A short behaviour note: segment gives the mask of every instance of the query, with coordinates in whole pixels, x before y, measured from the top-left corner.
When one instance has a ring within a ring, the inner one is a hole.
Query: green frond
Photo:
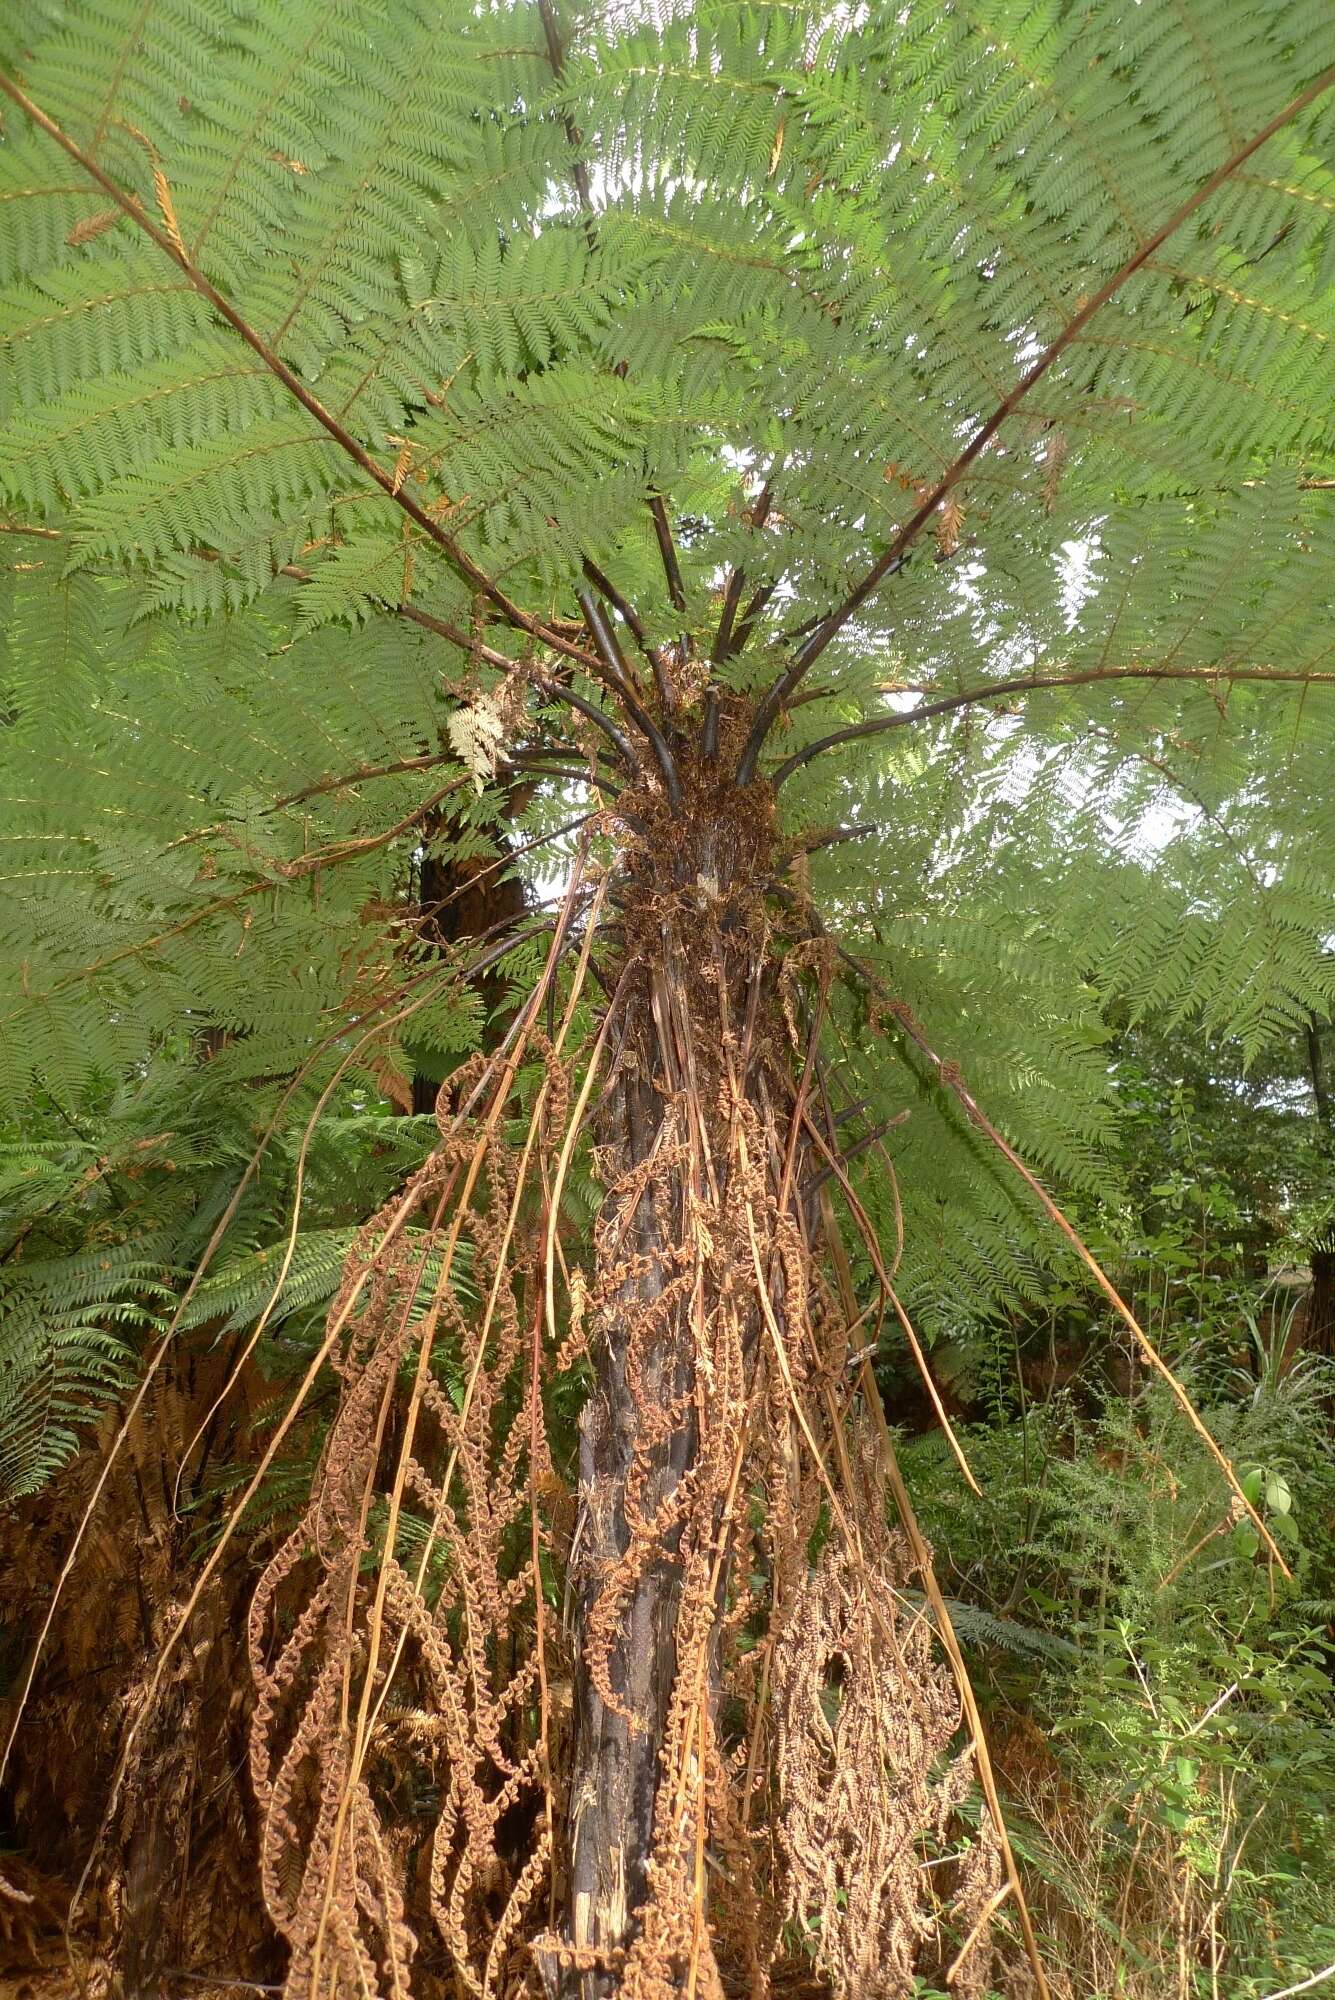
[[[81,1431],[128,1382],[133,1349],[123,1338],[100,1322],[104,1315],[89,1310],[52,1313],[43,1302],[39,1310],[11,1295],[7,1287],[0,1299],[0,1501],[6,1505],[42,1487],[78,1449]]]

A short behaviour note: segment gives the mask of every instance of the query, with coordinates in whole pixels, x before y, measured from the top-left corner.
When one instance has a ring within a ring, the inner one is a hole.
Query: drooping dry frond
[[[946,1836],[953,1809],[970,1787],[972,1753],[950,1754],[962,1718],[958,1694],[935,1649],[933,1631],[923,1611],[907,1606],[899,1590],[914,1568],[906,1545],[876,1528],[875,1480],[866,1480],[867,1560],[860,1561],[836,1539],[828,1545],[804,1580],[776,1644],[773,1668],[778,1799],[777,1831],[786,1862],[787,1914],[798,1926],[840,1996],[893,2000],[911,1990],[916,1960],[933,1927],[922,1865],[925,1840]],[[1001,1877],[985,1819],[982,1845],[956,1898],[954,1914],[966,1933]],[[975,1949],[960,1993],[982,1992],[988,1952]]]
[[[524,1938],[524,1921],[549,1872],[552,1815],[541,1601],[550,1534],[540,1507],[556,1484],[536,1399],[541,1258],[523,1196],[536,1135],[566,1116],[566,1077],[550,1047],[526,1146],[516,1155],[501,1128],[518,1055],[477,1058],[453,1079],[453,1097],[441,1101],[442,1142],[407,1193],[364,1228],[329,1316],[339,1330],[339,1401],[306,1513],[269,1564],[251,1607],[250,1644],[257,1689],[250,1768],[263,1819],[261,1850],[266,1901],[291,1950],[287,1989],[295,1994],[362,1985],[394,1995],[409,1993],[418,1938],[408,1913],[414,1892],[470,1992],[497,1993]],[[405,1757],[440,1792],[424,1883],[413,1884],[395,1802]],[[517,1530],[528,1515],[533,1543],[517,1560]],[[541,1057],[544,1047],[527,1029],[518,1039]],[[480,1094],[485,1113],[467,1114]]]

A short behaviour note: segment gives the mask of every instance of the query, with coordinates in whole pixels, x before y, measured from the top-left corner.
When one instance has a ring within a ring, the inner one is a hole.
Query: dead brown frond
[[[543,1304],[542,1252],[528,1175],[535,1148],[568,1113],[568,1081],[558,1054],[575,1012],[596,922],[597,897],[556,1046],[535,1033],[541,986],[506,1048],[464,1066],[438,1108],[442,1142],[405,1193],[363,1230],[329,1314],[331,1357],[342,1387],[307,1511],[266,1569],[251,1609],[250,1648],[257,1693],[250,1766],[261,1815],[261,1866],[266,1902],[290,1949],[287,1991],[408,1994],[424,1922],[432,1924],[465,1991],[501,1993],[526,1940],[525,1916],[547,1880],[553,1822],[542,1615],[542,1564],[552,1540],[537,1497],[558,1487],[543,1426],[534,1422],[531,1327]],[[406,1768],[438,1794],[426,1868],[413,1870],[401,1794]],[[522,1150],[508,1144],[505,1119],[523,1057],[540,1061],[544,1072]],[[527,1515],[527,1562],[517,1556]],[[548,971],[560,958],[560,927]]]
[[[950,1755],[961,1719],[959,1697],[934,1649],[932,1629],[921,1613],[906,1613],[897,1587],[914,1569],[909,1549],[876,1525],[875,1476],[865,1477],[870,1559],[861,1563],[838,1541],[830,1542],[804,1580],[775,1648],[773,1672],[778,1803],[777,1829],[786,1871],[786,1912],[839,1995],[860,2000],[894,2000],[911,1990],[922,1947],[935,1928],[922,1865],[924,1839],[946,1837],[953,1809],[971,1783],[971,1754]],[[967,1934],[997,1885],[996,1846],[984,1837],[958,1873],[954,1916]],[[989,1955],[980,1940],[968,1950],[956,1992],[982,1992]]]
[[[1016,1884],[979,1733],[940,1620],[903,1608],[910,1576],[930,1590],[930,1556],[889,1529],[869,1370],[849,1369],[871,1318],[902,1309],[840,1158],[821,1053],[834,960],[801,919],[778,918],[765,890],[780,851],[771,792],[685,767],[693,812],[683,822],[653,789],[626,793],[590,827],[615,841],[616,869],[589,890],[581,861],[558,916],[544,973],[498,1047],[459,1068],[437,1104],[440,1140],[426,1164],[360,1231],[310,1362],[194,1582],[166,1584],[121,1727],[112,1797],[117,1827],[185,1839],[192,1824],[187,1759],[199,1659],[220,1640],[236,1529],[320,1379],[335,1393],[308,1500],[269,1556],[249,1611],[249,1770],[263,1901],[285,1946],[288,2000],[611,2000],[766,2000],[813,1978],[830,2000],[892,2000],[925,1971],[972,1997],[989,1976],[991,1918]],[[586,1272],[566,1257],[566,1191],[581,1147],[603,1189]],[[165,1457],[184,1466],[242,1378],[264,1316],[198,1410],[183,1414]],[[826,1183],[832,1178],[868,1248],[876,1288],[860,1307]],[[976,1759],[989,1804],[981,1835],[924,1872],[923,1852],[955,1843]],[[584,994],[597,939],[603,1003],[590,1030]],[[723,749],[738,751],[746,717],[720,704]],[[569,1375],[588,1370],[575,1436]]]

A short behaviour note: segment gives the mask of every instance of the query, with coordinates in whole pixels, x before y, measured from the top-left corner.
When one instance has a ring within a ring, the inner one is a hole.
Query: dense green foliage
[[[1311,1104],[1270,1102],[1231,1116],[1193,1070],[1195,1049],[1171,1038],[1155,1042],[1156,1115],[1149,1114],[1133,1066],[1124,1156],[1130,1200],[1119,1269],[1154,1336],[1175,1355],[1216,1435],[1224,1441],[1294,1562],[1296,1587],[1277,1596],[1250,1525],[1231,1512],[1160,1390],[1141,1377],[1104,1311],[1080,1288],[1053,1288],[1042,1312],[999,1324],[960,1348],[956,1378],[974,1416],[965,1439],[987,1497],[962,1519],[948,1457],[934,1437],[910,1445],[906,1458],[999,1736],[1009,1740],[1018,1835],[1043,1886],[1047,1933],[1077,1992],[1208,1991],[1213,1962],[1221,1991],[1249,2000],[1332,1960],[1330,1637],[1332,1609],[1332,1359],[1303,1351],[1300,1297],[1291,1283],[1310,1219],[1301,1196],[1303,1152],[1315,1139]]]

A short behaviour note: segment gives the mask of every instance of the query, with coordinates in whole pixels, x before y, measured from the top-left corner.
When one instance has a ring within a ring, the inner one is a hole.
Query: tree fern
[[[0,30],[0,497],[6,570],[0,1080],[100,1128],[95,1225],[41,1143],[17,1170],[4,1434],[20,1488],[52,1470],[92,1401],[118,1388],[124,1329],[284,1326],[266,1360],[302,1376],[243,1495],[248,1505],[323,1369],[333,1414],[304,1521],[264,1578],[252,1623],[265,1893],[292,1950],[292,1991],[411,1982],[419,1889],[464,1979],[495,1986],[531,1945],[548,1966],[615,1965],[631,1992],[722,1991],[704,1905],[726,1650],[761,1775],[803,1755],[791,1618],[875,1679],[896,1608],[862,1462],[887,1464],[866,1374],[847,1392],[847,1329],[887,1310],[932,1338],[1029,1299],[1080,1240],[1046,1191],[1116,1216],[1109,1019],[1194,1024],[1250,1057],[1335,1007],[1330,820],[1335,43],[1320,0],[1102,0],[1076,11],[997,0],[821,12],[722,0],[656,9],[443,9],[432,0],[24,2]],[[385,1701],[377,1669],[414,1674],[452,1736],[431,1889],[399,1879],[389,1803],[363,1773]],[[432,864],[502,868],[525,859],[529,918],[460,946],[416,893]],[[553,1807],[546,1617],[558,1544],[568,1552],[576,1708],[568,1837]],[[821,1967],[853,1992],[871,1939],[905,1985],[919,1920],[824,1895]],[[432,1130],[374,1143],[364,1179],[339,1166],[402,1085],[410,1047],[461,1060]],[[837,1834],[788,1841],[785,1882],[745,1888],[748,1950],[817,1893],[803,1871]],[[748,1577],[766,1605],[775,1694],[710,1619]],[[565,1542],[553,1441],[572,1452],[585,1342],[577,1533]],[[877,1880],[919,1894],[916,1852],[878,1829]],[[152,1124],[167,1150],[149,1198],[121,1156]],[[1021,1926],[1028,1922],[981,1743],[974,1749]],[[569,1879],[572,1903],[555,1944],[529,1919]],[[502,1866],[501,1796],[535,1858]],[[1270,1532],[1213,1444],[1208,1471]],[[640,1698],[658,1708],[638,1742],[614,1718]],[[918,1583],[937,1588],[903,1502]],[[926,1768],[903,1783],[933,1823]],[[517,1011],[484,1021],[507,979]]]

